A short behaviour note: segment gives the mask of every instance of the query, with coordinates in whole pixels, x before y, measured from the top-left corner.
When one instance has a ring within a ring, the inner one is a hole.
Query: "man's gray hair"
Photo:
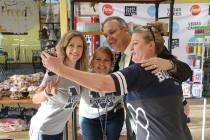
[[[107,23],[109,21],[116,20],[119,24],[120,27],[124,27],[128,28],[128,26],[127,22],[123,19],[117,16],[113,16],[106,18],[104,22],[102,24],[102,30],[103,32],[104,24]]]

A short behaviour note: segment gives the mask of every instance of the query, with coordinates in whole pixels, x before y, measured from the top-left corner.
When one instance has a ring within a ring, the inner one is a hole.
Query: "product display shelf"
[[[202,42],[198,42],[188,43],[187,48],[186,46],[187,63],[191,68],[193,70],[193,74],[192,78],[185,82],[183,82],[183,92],[185,97],[201,98],[204,97],[209,96],[208,90],[209,90],[208,86],[210,79],[209,81],[210,75],[210,54],[209,56],[210,48],[209,44],[204,38]]]
[[[102,32],[82,32],[83,35],[104,35],[104,33]]]
[[[28,134],[30,132],[26,131],[18,131],[16,132],[0,132],[0,140],[13,140],[18,139],[21,140],[19,139],[24,140],[28,140],[29,139]]]
[[[197,42],[189,43],[188,42],[188,46],[186,48],[186,52],[188,61],[187,62],[191,67],[193,71],[193,77],[191,81],[190,80],[184,83],[185,84],[185,88],[184,86],[183,91],[184,95],[190,95],[186,97],[193,99],[202,100],[203,100],[203,108],[202,117],[203,115],[202,121],[201,140],[204,140],[205,138],[206,117],[207,104],[207,100],[209,96],[208,92],[209,92],[210,65],[209,61],[210,55],[210,47],[208,39],[205,36],[202,38],[197,39]],[[186,91],[187,93],[184,92]]]
[[[15,100],[11,99],[8,97],[4,97],[0,98],[0,104],[7,105],[23,104],[33,104],[32,99],[28,97],[28,98],[21,99],[19,100]]]
[[[74,19],[75,17],[75,12],[74,14],[75,8],[75,3],[86,2],[97,3],[101,2],[99,3],[133,3],[150,4],[154,4],[155,6],[155,21],[158,21],[160,19],[168,19],[169,21],[169,25],[168,42],[168,49],[171,53],[172,47],[172,33],[173,21],[174,5],[175,0],[72,0],[69,5],[70,5],[70,10],[74,12],[71,12],[70,15],[71,19]],[[165,3],[169,4],[169,10],[170,8],[169,16],[167,17],[159,17],[159,5]],[[74,20],[72,20],[71,25],[72,29],[75,29]],[[95,34],[90,32],[89,36],[90,35]]]
[[[27,131],[23,131],[7,132],[0,132],[0,140],[4,140],[8,139],[8,140],[12,139],[10,140],[21,138],[21,139],[24,138],[26,139],[24,140],[28,139],[28,133],[30,133],[26,130]],[[3,105],[23,105],[27,104],[29,105],[33,105],[33,103],[31,99],[31,98],[28,97],[28,98],[17,100],[10,99],[9,97],[4,97],[0,98],[0,104]]]

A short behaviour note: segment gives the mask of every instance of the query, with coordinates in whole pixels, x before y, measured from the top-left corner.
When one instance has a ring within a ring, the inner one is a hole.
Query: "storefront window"
[[[16,64],[26,64],[30,65],[34,62],[33,54],[37,57],[39,53],[34,54],[34,52],[37,52],[46,48],[50,48],[55,46],[60,37],[59,8],[59,0],[12,0],[14,1],[8,0],[0,1],[0,44],[0,60],[1,68],[0,66],[1,71],[7,72],[9,70],[13,69],[18,69],[20,65]]]

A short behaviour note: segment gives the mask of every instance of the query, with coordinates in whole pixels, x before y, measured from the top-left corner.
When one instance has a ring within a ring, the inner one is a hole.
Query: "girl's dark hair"
[[[102,47],[97,48],[95,52],[93,54],[90,60],[90,64],[89,67],[91,72],[92,70],[93,65],[92,67],[93,63],[92,65],[93,61],[94,60],[95,60],[98,53],[101,52],[106,53],[110,59],[110,60],[113,65],[114,60],[114,56],[110,48],[109,48],[105,46],[100,46]]]
[[[105,46],[103,46],[98,48],[97,48],[92,57],[93,61],[96,57],[96,56],[99,52],[103,52],[107,54],[109,57],[112,63],[113,63],[114,58],[113,55],[112,51],[110,50],[111,49]]]

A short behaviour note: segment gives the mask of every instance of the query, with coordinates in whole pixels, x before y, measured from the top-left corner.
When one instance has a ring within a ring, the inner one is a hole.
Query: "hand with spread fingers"
[[[169,70],[173,68],[173,65],[171,61],[166,59],[164,59],[157,57],[153,57],[151,58],[146,60],[145,59],[141,65],[143,68],[144,66],[144,69],[148,71],[148,70],[152,70],[153,75],[154,74],[160,71],[161,70]]]

